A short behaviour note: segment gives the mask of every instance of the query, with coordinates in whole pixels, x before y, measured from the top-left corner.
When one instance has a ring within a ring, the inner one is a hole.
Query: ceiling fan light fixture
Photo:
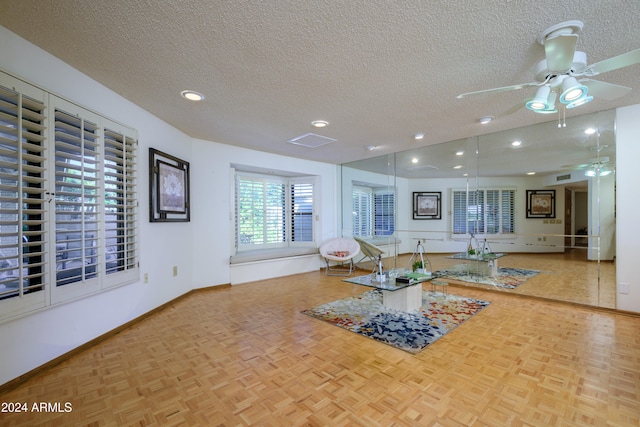
[[[593,100],[593,96],[587,96],[582,98],[568,104],[566,106],[567,109],[578,107],[592,101]]]
[[[588,96],[588,88],[577,81],[575,77],[566,77],[562,82],[562,93],[560,97],[560,101],[564,104],[570,104],[584,98]]]
[[[534,98],[526,103],[525,106],[528,109],[536,112],[541,111],[545,111],[552,110],[556,107],[554,106],[555,100],[555,93],[551,93],[550,88],[545,85],[540,87],[539,87]]]

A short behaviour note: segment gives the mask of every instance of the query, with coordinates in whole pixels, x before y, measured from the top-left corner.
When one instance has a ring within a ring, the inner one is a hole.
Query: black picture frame
[[[441,220],[441,192],[413,192],[413,220]]]
[[[527,205],[526,214],[526,218],[555,218],[556,214],[556,209],[555,190],[526,190]]]
[[[150,196],[149,205],[150,211],[149,222],[190,222],[190,198],[189,163],[176,157],[153,148],[149,148],[149,192]]]

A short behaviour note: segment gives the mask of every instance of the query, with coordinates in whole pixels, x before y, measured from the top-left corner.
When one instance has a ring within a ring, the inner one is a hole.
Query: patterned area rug
[[[423,307],[411,312],[389,309],[383,305],[382,292],[378,290],[372,290],[357,296],[339,300],[302,311],[303,313],[348,330],[414,354],[419,352],[490,304],[489,302],[452,295],[443,296],[432,292],[423,291]]]
[[[494,277],[481,277],[475,274],[469,274],[469,271],[465,272],[465,268],[461,265],[448,269],[440,270],[433,272],[433,277],[448,278],[454,280],[490,285],[510,289],[516,288],[540,272],[536,270],[532,270],[513,268],[498,268],[498,274]]]

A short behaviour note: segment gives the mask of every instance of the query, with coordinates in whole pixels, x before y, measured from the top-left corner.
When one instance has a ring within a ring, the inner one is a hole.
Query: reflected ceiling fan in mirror
[[[563,22],[547,29],[537,37],[536,41],[545,47],[545,58],[538,63],[534,70],[534,82],[520,84],[459,94],[457,98],[486,93],[511,91],[531,87],[538,87],[535,96],[523,105],[534,112],[545,114],[558,112],[555,101],[559,101],[566,108],[574,108],[589,102],[595,97],[610,100],[620,97],[631,91],[629,87],[593,80],[592,77],[614,70],[640,63],[640,48],[599,62],[588,66],[586,52],[577,51],[578,32],[583,28],[583,22],[575,20]]]
[[[602,157],[592,158],[588,160],[588,163],[577,165],[566,165],[562,167],[568,169],[578,171],[584,171],[585,176],[591,177],[598,176],[606,176],[612,173],[611,169],[608,165],[610,160],[609,157],[604,156]]]

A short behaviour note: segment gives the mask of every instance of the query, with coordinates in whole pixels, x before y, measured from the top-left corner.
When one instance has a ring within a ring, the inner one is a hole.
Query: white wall
[[[640,312],[640,279],[639,270],[636,266],[640,252],[640,227],[638,227],[638,212],[640,212],[640,194],[638,172],[638,163],[640,159],[640,125],[638,119],[640,115],[640,105],[634,105],[618,109],[616,115],[616,209],[617,213],[616,218],[616,275],[618,284],[617,301],[617,309],[635,312]],[[621,282],[629,285],[629,294],[621,294],[620,289]]]

